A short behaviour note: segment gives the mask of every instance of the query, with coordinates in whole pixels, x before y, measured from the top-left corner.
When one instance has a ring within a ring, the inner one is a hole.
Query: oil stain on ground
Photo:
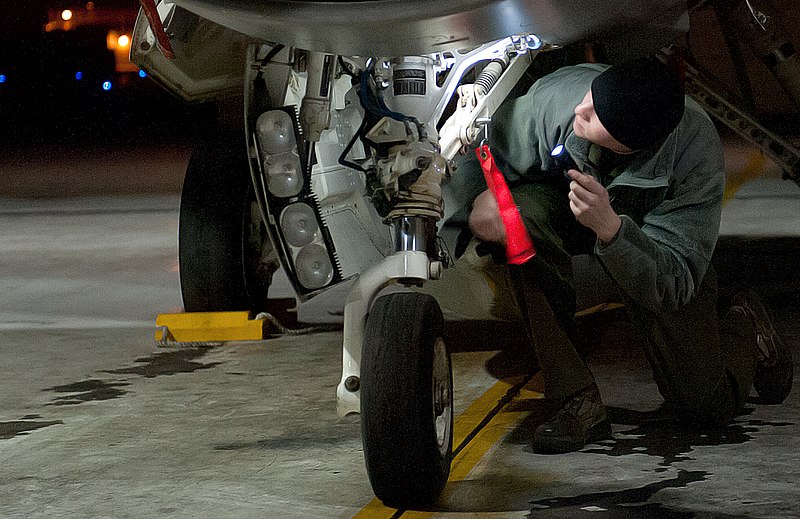
[[[765,422],[760,420],[736,421],[725,427],[701,429],[683,425],[674,420],[664,419],[650,421],[634,418],[633,420],[627,419],[632,412],[617,408],[609,408],[613,423],[635,425],[634,428],[615,435],[613,439],[600,442],[601,448],[585,448],[582,452],[619,456],[634,454],[643,454],[663,458],[661,466],[668,466],[673,463],[693,459],[686,455],[696,447],[743,444],[753,439],[752,434],[758,432],[761,426],[781,427],[795,425],[788,422]]]
[[[104,380],[94,379],[89,379],[67,385],[55,386],[44,390],[59,393],[71,393],[67,395],[55,398],[49,405],[75,405],[93,401],[108,400],[118,398],[129,392],[118,388],[130,385],[125,382],[112,382]]]
[[[147,378],[153,378],[158,376],[192,372],[214,367],[220,363],[200,363],[195,360],[203,357],[210,348],[193,348],[157,353],[149,357],[135,359],[140,365],[131,367],[105,371],[104,373],[138,375]],[[75,405],[93,401],[108,400],[118,398],[130,392],[119,388],[130,386],[129,382],[94,379],[88,379],[70,384],[51,387],[44,390],[59,393],[70,393],[67,395],[55,398],[49,405]]]
[[[106,371],[106,373],[119,374],[129,374],[138,375],[149,378],[180,373],[187,373],[212,368],[220,364],[219,362],[206,363],[196,362],[196,360],[206,355],[211,348],[196,348],[178,349],[155,354],[149,357],[140,358],[135,360],[139,365],[127,368]]]
[[[603,518],[624,519],[687,519],[696,517],[695,512],[670,509],[661,504],[648,502],[657,492],[669,488],[683,488],[692,483],[705,481],[709,473],[702,471],[693,471],[679,470],[675,478],[662,480],[639,487],[617,491],[593,493],[575,496],[549,498],[533,502],[529,518],[552,518],[597,517],[600,511]],[[714,517],[729,517],[724,515],[714,515]]]
[[[4,422],[0,422],[0,440],[10,439],[17,436],[26,435],[31,431],[55,425],[63,424],[63,421],[59,420],[45,421],[31,421],[24,418],[22,419],[24,420]]]

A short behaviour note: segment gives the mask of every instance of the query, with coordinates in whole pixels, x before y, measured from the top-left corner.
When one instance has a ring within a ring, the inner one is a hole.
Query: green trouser
[[[754,328],[751,322],[735,311],[718,319],[716,274],[710,267],[697,296],[676,311],[652,311],[622,296],[630,317],[638,331],[660,392],[671,410],[684,420],[716,424],[725,424],[739,411],[750,391],[757,361]],[[526,321],[543,374],[546,396],[560,400],[594,383],[591,373],[575,347],[572,335],[575,309],[575,290],[571,255],[592,252],[596,237],[594,233],[577,222],[569,207],[567,196],[568,184],[560,179],[554,182],[525,184],[512,188],[512,194],[537,250],[537,255],[523,266],[508,265],[517,301]]]

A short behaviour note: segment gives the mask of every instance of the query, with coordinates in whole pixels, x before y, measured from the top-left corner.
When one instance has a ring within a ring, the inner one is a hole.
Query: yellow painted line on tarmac
[[[723,206],[730,201],[744,184],[759,177],[764,173],[766,160],[764,156],[761,152],[753,151],[750,155],[747,163],[741,171],[733,174],[727,179],[723,197]]]
[[[448,484],[464,480],[485,454],[517,424],[522,420],[526,413],[503,410],[519,393],[526,398],[542,398],[543,394],[523,388],[530,381],[530,377],[517,377],[512,379],[498,381],[480,397],[473,402],[454,422],[453,441],[455,447]],[[379,499],[375,498],[360,511],[353,519],[393,519],[401,517],[405,519],[430,519],[435,513],[400,510],[384,506]],[[444,494],[449,490],[446,486]]]
[[[353,516],[353,519],[390,519],[401,516],[403,512],[392,508],[387,507],[377,498],[373,498],[363,509]]]

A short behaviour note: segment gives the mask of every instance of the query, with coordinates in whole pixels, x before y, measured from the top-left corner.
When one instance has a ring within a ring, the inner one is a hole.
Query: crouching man
[[[778,336],[762,303],[750,292],[735,296],[730,309],[718,318],[716,277],[710,262],[719,231],[724,181],[724,167],[721,141],[710,119],[697,104],[685,97],[680,81],[658,60],[640,59],[611,67],[589,64],[563,68],[538,80],[525,95],[503,105],[494,116],[490,134],[493,153],[508,182],[538,254],[525,264],[508,266],[518,304],[525,319],[544,378],[546,398],[557,401],[558,412],[535,430],[532,443],[535,452],[569,452],[610,435],[612,429],[592,374],[574,346],[572,334],[575,299],[571,255],[593,252],[618,288],[640,336],[659,389],[669,409],[686,421],[707,425],[726,425],[742,407],[753,385],[764,402],[779,403],[788,395],[792,382],[791,356]],[[485,242],[503,245],[505,234],[492,194],[485,190],[474,201],[468,224],[474,235]],[[575,165],[565,170],[562,161],[550,152],[562,144]]]

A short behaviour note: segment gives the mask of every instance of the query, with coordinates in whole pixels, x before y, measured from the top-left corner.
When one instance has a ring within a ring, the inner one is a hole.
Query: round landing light
[[[73,17],[73,12],[67,9],[62,11],[61,16],[62,20],[67,21],[71,20]]]
[[[267,188],[272,195],[284,198],[294,196],[300,193],[304,185],[302,170],[299,156],[293,152],[286,152],[267,157],[264,164],[267,175]]]
[[[257,132],[264,150],[268,154],[275,154],[290,151],[295,145],[295,138],[294,129],[291,118],[288,113],[281,110],[273,110],[262,114],[258,119],[256,125]]]
[[[295,267],[300,284],[307,288],[312,289],[322,288],[331,282],[334,273],[332,264],[327,251],[323,246],[316,244],[312,244],[301,249],[296,258],[295,263]]]
[[[111,90],[113,85],[112,84],[110,81],[104,81],[102,85],[102,89],[105,91],[109,91]]]
[[[285,238],[289,244],[295,247],[304,247],[312,243],[316,237],[319,229],[314,211],[309,205],[302,203],[294,203],[285,208],[280,217],[280,225]]]

